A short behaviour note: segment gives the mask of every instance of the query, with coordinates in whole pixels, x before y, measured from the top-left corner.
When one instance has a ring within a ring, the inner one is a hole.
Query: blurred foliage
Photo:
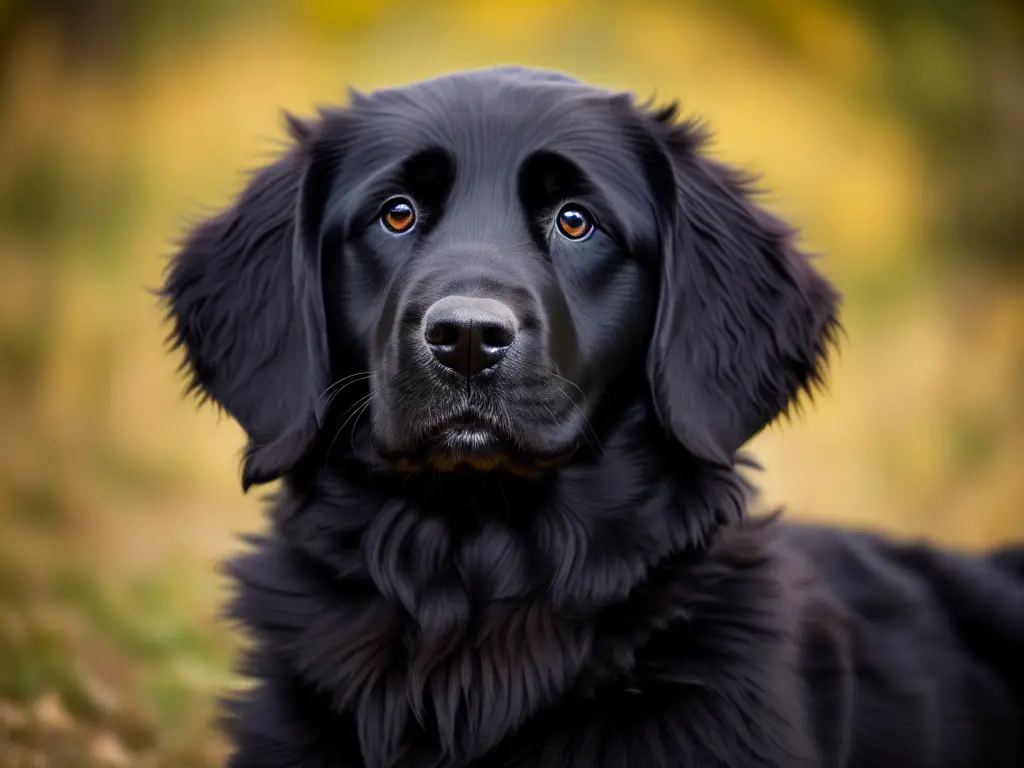
[[[979,249],[996,267],[1024,268],[1024,227],[1019,222],[1024,209],[1024,102],[1024,6],[1017,2],[962,2],[958,0],[851,0],[793,4],[782,0],[739,0],[735,7],[782,50],[826,73],[857,97],[880,100],[913,130],[942,181],[934,212],[933,241],[948,246],[946,256]],[[872,46],[872,66],[856,66],[857,57],[844,54],[842,32],[836,47],[835,26],[846,20],[862,27],[863,43]]]
[[[950,0],[746,0],[541,2],[264,0],[0,0],[0,583],[0,766],[205,766],[221,764],[225,748],[212,727],[215,693],[236,682],[228,672],[239,638],[215,617],[224,593],[215,564],[237,546],[232,533],[262,526],[258,499],[242,497],[237,484],[238,428],[181,398],[181,381],[162,343],[166,329],[150,295],[175,238],[194,217],[229,200],[247,169],[267,160],[281,143],[280,108],[309,113],[317,103],[338,101],[349,84],[366,89],[465,67],[512,62],[558,67],[606,85],[681,100],[718,129],[718,154],[763,172],[771,205],[798,224],[846,295],[848,340],[833,367],[832,388],[805,414],[758,437],[765,505],[783,502],[795,513],[974,547],[1024,533],[1024,225],[1024,23],[1019,3]]]

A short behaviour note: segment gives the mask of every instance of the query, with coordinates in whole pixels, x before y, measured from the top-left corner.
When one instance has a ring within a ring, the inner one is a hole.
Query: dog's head
[[[701,154],[705,135],[695,123],[676,123],[674,109],[652,111],[631,99],[554,73],[518,68],[500,68],[456,74],[362,96],[309,122],[290,120],[294,148],[255,176],[231,208],[195,228],[172,263],[164,291],[194,387],[222,405],[249,433],[244,483],[272,480],[296,465],[317,441],[331,402],[346,404],[330,428],[335,432],[368,423],[375,451],[404,471],[424,466],[541,472],[587,443],[591,423],[615,392],[649,397],[668,432],[698,459],[729,466],[738,448],[819,379],[826,347],[837,326],[837,294],[794,245],[791,229],[752,203],[745,177]]]

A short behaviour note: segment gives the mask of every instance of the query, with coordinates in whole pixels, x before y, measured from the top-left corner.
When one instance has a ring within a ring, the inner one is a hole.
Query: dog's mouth
[[[432,430],[422,444],[419,453],[423,462],[432,468],[448,471],[464,467],[481,471],[493,471],[506,465],[519,453],[512,438],[495,425],[471,413],[467,413],[453,420],[445,422]]]
[[[553,453],[525,452],[511,436],[496,425],[474,414],[465,414],[457,418],[447,421],[428,431],[426,436],[410,450],[388,457],[395,469],[402,472],[416,472],[425,469],[444,471],[472,470],[486,472],[503,470],[521,476],[533,477],[552,467],[560,465],[569,459],[575,451],[575,447]]]

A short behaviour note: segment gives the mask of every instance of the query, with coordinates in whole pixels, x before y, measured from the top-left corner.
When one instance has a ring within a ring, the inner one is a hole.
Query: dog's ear
[[[697,123],[676,123],[674,106],[644,117],[652,121],[662,166],[662,195],[668,202],[664,212],[659,298],[653,336],[648,355],[648,375],[660,420],[683,446],[700,459],[731,466],[740,446],[792,405],[799,395],[822,382],[828,349],[838,333],[839,294],[794,244],[795,231],[751,201],[751,179],[701,153],[708,137]]]
[[[315,400],[325,385],[326,363],[318,246],[318,232],[327,193],[326,172],[317,162],[314,150],[319,123],[307,123],[288,117],[293,145],[277,161],[257,171],[231,206],[194,227],[171,262],[160,294],[170,310],[172,344],[185,350],[182,366],[189,375],[188,389],[221,405],[249,435],[242,466],[243,488],[273,480],[298,464],[316,437]]]

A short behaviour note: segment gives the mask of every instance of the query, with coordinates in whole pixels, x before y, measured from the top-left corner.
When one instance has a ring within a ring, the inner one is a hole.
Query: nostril
[[[481,342],[485,347],[498,348],[507,348],[513,343],[515,336],[514,330],[509,326],[502,324],[485,325],[481,329]]]
[[[429,326],[426,330],[425,338],[428,344],[435,346],[453,346],[458,342],[459,334],[459,329],[458,325],[448,322],[437,322]]]
[[[442,365],[468,378],[499,363],[504,357],[515,340],[517,329],[516,317],[508,306],[494,299],[450,296],[439,300],[429,307],[424,317],[423,338],[431,354]]]

